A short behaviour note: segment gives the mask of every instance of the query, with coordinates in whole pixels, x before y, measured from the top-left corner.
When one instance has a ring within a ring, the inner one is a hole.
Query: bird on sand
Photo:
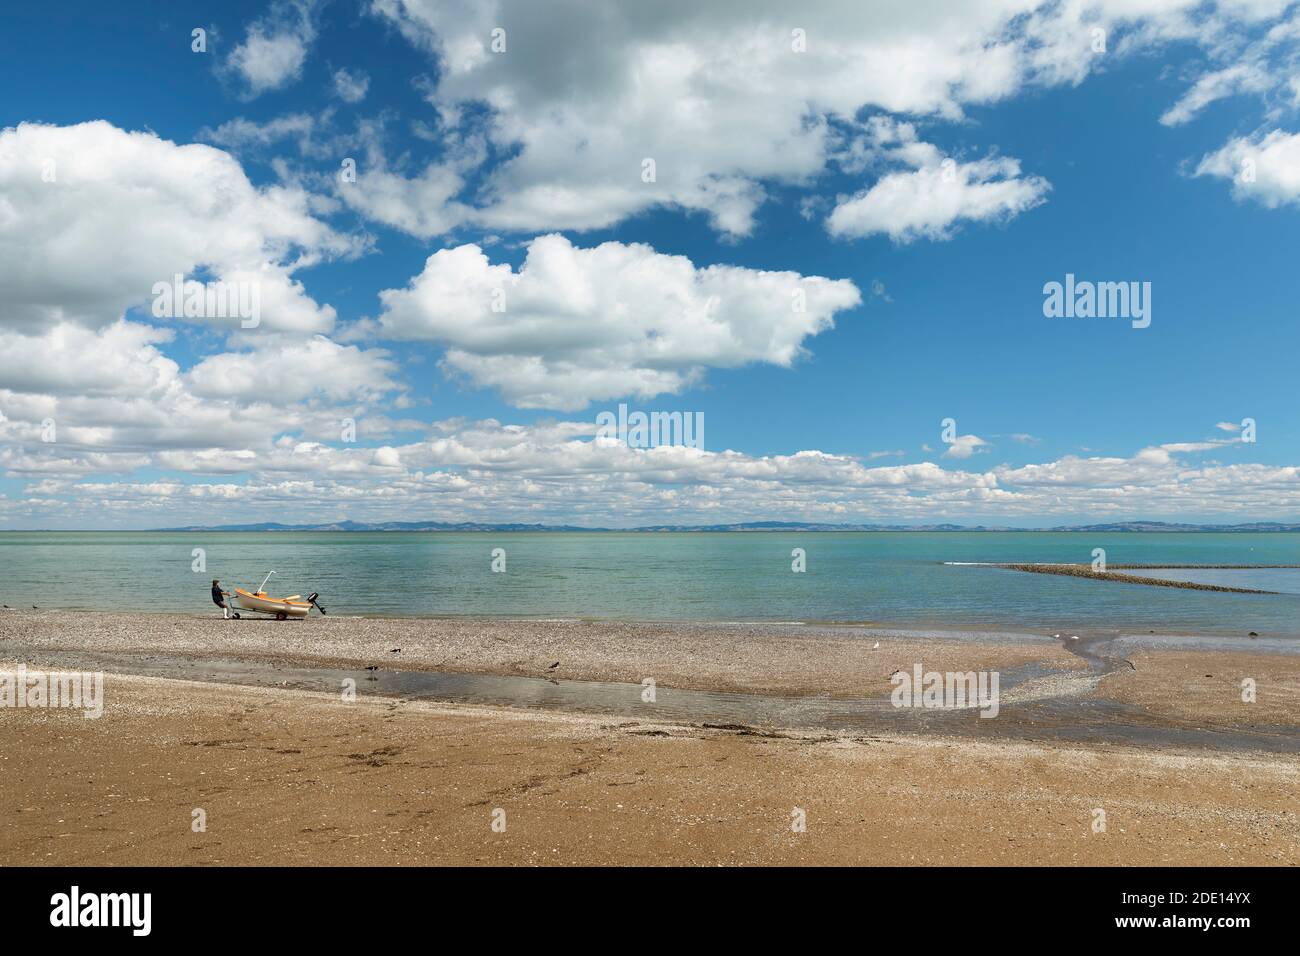
[[[876,642],[875,642],[872,649],[874,650],[878,650],[880,646],[880,642],[878,641]]]
[[[560,662],[556,661],[546,669],[549,670],[554,670],[560,666]]]

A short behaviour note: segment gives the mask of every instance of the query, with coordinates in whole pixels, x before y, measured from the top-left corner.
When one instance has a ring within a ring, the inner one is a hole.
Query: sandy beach
[[[1074,648],[1042,634],[971,635],[802,626],[325,618],[294,626],[177,616],[27,611],[0,614],[0,669],[24,665],[107,671],[103,717],[89,721],[73,710],[2,709],[0,861],[12,864],[765,864],[1300,864],[1300,695],[1300,656],[1239,650],[1132,650],[1110,659],[1104,637],[1087,636]],[[888,706],[891,672],[917,662],[938,670],[999,670],[1016,677],[995,720],[968,713],[916,721]],[[537,697],[509,706],[394,696],[368,675],[464,674],[493,675],[576,695],[577,710]],[[667,717],[650,703],[607,714],[579,694],[584,687],[641,687],[650,676],[668,701],[678,689],[706,709],[721,696],[742,715],[748,702],[795,702],[791,710],[754,709],[754,720]],[[313,671],[357,676],[355,700],[302,683]],[[1242,703],[1240,681],[1254,680],[1258,699]],[[199,809],[207,829],[192,829]],[[839,726],[814,726],[825,715]]]

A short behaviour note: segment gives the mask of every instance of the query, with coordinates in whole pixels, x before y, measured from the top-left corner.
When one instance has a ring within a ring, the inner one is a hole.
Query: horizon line
[[[589,526],[561,523],[530,523],[515,521],[384,521],[368,522],[342,518],[338,521],[295,524],[276,522],[235,522],[230,524],[135,528],[0,528],[0,533],[256,533],[293,532],[422,533],[442,531],[472,533],[512,532],[525,533],[753,533],[791,531],[814,533],[857,533],[880,532],[915,533],[1012,533],[1061,533],[1093,531],[1112,533],[1138,533],[1163,530],[1183,533],[1212,532],[1300,533],[1300,520],[1267,519],[1229,523],[1140,519],[1126,519],[1040,526],[968,524],[949,522],[902,524],[879,522],[842,523],[763,520],[692,524],[656,523],[626,527]]]

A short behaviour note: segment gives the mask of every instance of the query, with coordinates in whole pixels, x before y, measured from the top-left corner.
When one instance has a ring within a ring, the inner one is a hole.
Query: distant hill
[[[615,528],[513,523],[449,522],[391,522],[373,523],[341,521],[328,523],[292,525],[272,522],[222,525],[197,525],[149,530],[161,532],[275,532],[320,531],[396,532],[411,531],[516,532],[777,532],[781,531],[830,532],[894,531],[901,532],[944,532],[1033,531],[1111,533],[1120,532],[1300,532],[1300,524],[1273,522],[1259,522],[1229,525],[1172,523],[1153,521],[1124,521],[1099,524],[1042,528],[967,526],[952,524],[911,525],[871,524],[836,524],[768,521],[703,525],[653,525],[622,529]]]
[[[1129,521],[1047,529],[1056,531],[1103,532],[1240,532],[1246,533],[1271,532],[1300,532],[1300,524],[1273,522],[1259,522],[1229,525],[1173,523],[1150,521]]]
[[[456,523],[434,522],[397,522],[367,523],[351,521],[341,521],[331,523],[290,525],[274,522],[209,526],[199,525],[172,528],[150,529],[161,532],[203,531],[240,532],[356,531],[363,532],[406,531],[472,531],[553,532],[557,531],[576,532],[612,530],[600,528],[595,529],[575,526],[510,523],[484,523],[466,522]]]

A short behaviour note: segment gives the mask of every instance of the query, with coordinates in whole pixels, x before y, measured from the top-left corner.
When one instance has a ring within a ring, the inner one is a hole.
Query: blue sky
[[[791,15],[776,4],[665,5],[650,12],[584,12],[581,3],[175,3],[124,11],[86,3],[11,11],[0,47],[0,248],[4,352],[0,367],[0,527],[141,527],[215,520],[530,520],[601,524],[779,519],[1044,525],[1121,518],[1240,521],[1297,517],[1295,250],[1300,247],[1300,135],[1297,6],[1272,0],[1224,5],[978,3],[909,12],[895,5],[817,4]],[[178,271],[215,280],[262,270],[266,323],[245,334],[225,322],[159,320],[150,315],[151,285]],[[593,439],[596,413],[618,406],[704,413],[705,449],[607,447]],[[1045,318],[1042,286],[1065,278],[1151,283],[1153,320]],[[814,321],[791,317],[787,291],[812,278]],[[495,318],[482,298],[509,267],[509,307]],[[944,444],[939,423],[950,416],[964,442]],[[658,182],[641,181],[640,157],[656,159]],[[341,441],[336,422],[356,419],[358,441]],[[355,184],[336,175],[346,158],[358,164]],[[206,52],[191,51],[193,28],[206,30]],[[505,28],[506,50],[491,51],[494,27]],[[54,182],[40,180],[44,160],[58,160]],[[1256,420],[1256,442],[1229,427]]]

